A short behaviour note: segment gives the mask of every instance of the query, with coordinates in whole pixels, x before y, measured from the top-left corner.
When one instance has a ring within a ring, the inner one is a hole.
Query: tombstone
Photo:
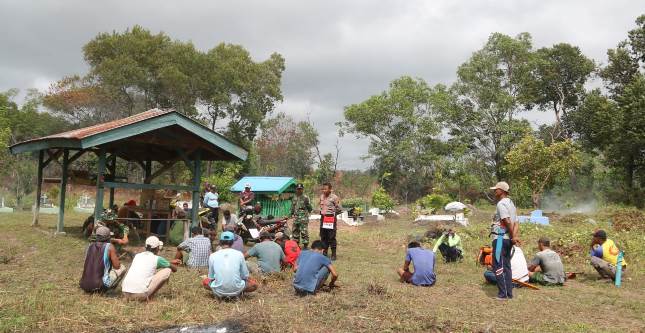
[[[41,206],[39,212],[42,214],[51,214],[56,215],[59,213],[59,209],[54,204],[49,201],[49,199],[45,193],[44,192],[41,196]]]
[[[5,199],[3,196],[0,201],[0,213],[13,213],[13,208],[7,207],[5,207]]]

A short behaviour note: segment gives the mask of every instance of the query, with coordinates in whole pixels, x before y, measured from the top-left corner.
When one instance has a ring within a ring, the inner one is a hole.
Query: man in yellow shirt
[[[603,230],[597,230],[593,235],[593,239],[591,245],[591,264],[598,272],[602,278],[615,279],[616,273],[617,259],[620,252],[613,240],[607,238],[607,233]],[[622,264],[622,276],[624,279],[626,272],[627,262],[623,259]]]

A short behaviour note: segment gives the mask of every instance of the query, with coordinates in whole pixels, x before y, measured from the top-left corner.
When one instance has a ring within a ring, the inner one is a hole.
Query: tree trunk
[[[532,196],[533,208],[537,209],[540,207],[541,199],[541,194],[539,193],[532,193]]]

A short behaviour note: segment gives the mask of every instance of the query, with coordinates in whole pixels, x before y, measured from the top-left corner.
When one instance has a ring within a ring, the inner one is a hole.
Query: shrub
[[[451,198],[446,195],[440,194],[430,194],[421,198],[416,201],[416,205],[420,207],[423,210],[432,210],[432,214],[438,210],[443,209],[444,206],[452,200]]]
[[[352,208],[362,208],[368,203],[365,199],[357,197],[354,198],[342,199],[342,204],[343,208],[348,209],[348,210]]]
[[[396,203],[385,190],[383,187],[379,187],[373,194],[372,199],[372,205],[378,208],[382,212],[386,212],[391,211],[394,207]]]

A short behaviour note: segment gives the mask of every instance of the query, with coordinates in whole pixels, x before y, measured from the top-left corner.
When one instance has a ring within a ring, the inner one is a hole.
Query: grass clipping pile
[[[632,231],[645,232],[645,213],[642,211],[635,208],[614,208],[606,212],[608,219],[613,227],[615,231]]]

